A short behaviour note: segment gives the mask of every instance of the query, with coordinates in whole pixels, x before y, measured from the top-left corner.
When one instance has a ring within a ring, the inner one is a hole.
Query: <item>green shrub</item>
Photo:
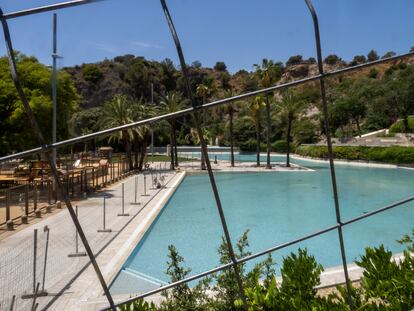
[[[287,144],[286,140],[278,140],[272,144],[272,150],[276,152],[285,153],[287,152]],[[291,145],[292,147],[292,144]]]
[[[313,256],[309,255],[306,249],[299,249],[297,253],[292,253],[284,259],[281,271],[282,278],[279,285],[276,279],[272,257],[268,255],[267,259],[256,265],[250,272],[246,271],[245,263],[239,264],[240,273],[250,311],[292,310],[349,311],[347,299],[348,294],[344,286],[337,286],[337,292],[324,297],[319,296],[315,288],[320,282],[320,276],[323,269]],[[410,252],[414,252],[414,229],[411,236],[404,236],[400,242],[406,246],[403,259],[398,264],[392,260],[392,253],[381,246],[377,248],[366,248],[365,253],[357,263],[364,271],[360,283],[360,287],[356,288],[351,285],[350,292],[353,304],[355,310],[412,310],[414,306],[414,258]],[[206,279],[191,289],[188,285],[182,285],[164,293],[165,300],[159,306],[139,300],[135,302],[126,304],[120,307],[120,311],[188,311],[197,310],[214,311],[223,310],[233,311],[244,310],[243,304],[233,268],[228,268],[214,275],[215,285],[210,286],[211,279]],[[184,260],[173,246],[169,246],[169,259],[167,272],[172,282],[186,277],[190,270],[182,267]],[[247,232],[245,232],[235,246],[235,257],[241,258],[249,255]],[[221,265],[231,261],[224,238],[219,249]],[[207,291],[215,294],[207,296]]]
[[[103,74],[99,67],[97,65],[93,64],[87,64],[83,67],[82,72],[82,74],[85,80],[92,83],[96,83],[103,78]]]
[[[398,146],[386,147],[377,147],[355,146],[334,146],[333,149],[334,157],[337,159],[358,160],[379,162],[397,164],[414,164],[414,147],[402,147]],[[296,148],[295,152],[300,155],[315,158],[327,159],[328,155],[327,146],[300,146]]]
[[[413,133],[414,131],[414,116],[409,116],[408,119],[408,128],[406,131],[403,120],[400,120],[396,122],[392,125],[391,126],[389,130],[390,133],[405,133],[403,132]]]

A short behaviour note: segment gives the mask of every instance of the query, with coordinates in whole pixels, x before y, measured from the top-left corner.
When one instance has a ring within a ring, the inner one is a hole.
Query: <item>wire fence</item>
[[[143,120],[49,145],[45,144],[21,87],[15,66],[14,56],[11,39],[7,23],[8,19],[94,2],[85,0],[77,0],[6,14],[0,13],[2,23],[8,49],[12,75],[17,89],[30,119],[33,129],[39,137],[41,147],[0,158],[1,162],[35,154],[42,151],[47,152],[55,148],[69,145],[90,140],[97,137],[106,136],[112,133],[168,119],[172,119],[189,114],[193,115],[201,143],[201,151],[206,161],[207,169],[217,207],[231,260],[228,264],[213,269],[180,281],[175,282],[115,304],[103,279],[92,252],[88,252],[89,244],[96,248],[108,241],[109,237],[104,238],[96,233],[96,224],[93,220],[93,215],[87,215],[87,209],[81,209],[78,213],[86,215],[77,219],[69,197],[66,200],[66,204],[81,237],[86,250],[107,298],[111,310],[125,302],[143,298],[190,281],[206,276],[221,270],[230,268],[234,269],[241,296],[244,300],[245,310],[248,306],[244,296],[244,289],[239,276],[238,265],[264,255],[335,230],[338,232],[339,243],[342,259],[344,273],[348,291],[348,304],[352,311],[353,305],[346,261],[346,247],[342,235],[342,228],[347,225],[388,210],[402,205],[414,199],[409,198],[343,222],[341,218],[331,140],[328,121],[328,111],[325,81],[327,77],[338,75],[413,55],[414,52],[325,73],[323,67],[321,43],[317,15],[310,0],[305,0],[313,21],[319,74],[311,77],[239,95],[229,98],[201,105],[195,103],[187,72],[187,67],[179,39],[167,6],[165,0],[161,0],[161,4],[176,47],[185,84],[187,88],[187,95],[191,102],[192,107],[180,111]],[[333,195],[334,199],[333,205],[336,215],[336,224],[313,233],[240,259],[236,259],[234,255],[232,245],[219,195],[210,163],[206,144],[202,134],[202,126],[198,116],[200,111],[216,106],[229,104],[235,101],[261,94],[267,95],[274,92],[306,83],[312,81],[319,81],[325,132],[326,132]],[[24,256],[31,256],[25,253],[11,252],[10,257],[5,262],[17,261],[19,269],[15,269],[12,273],[3,266],[1,271],[8,279],[7,284],[14,281],[19,288],[33,289],[33,284],[28,284],[26,276],[21,276],[20,271],[30,272],[30,260],[23,260]],[[51,263],[51,273],[63,264],[70,266],[73,261],[62,259],[73,245],[73,236],[69,237],[65,234],[54,238],[51,232],[50,244],[51,248],[57,247],[52,256],[56,256],[56,266]],[[3,306],[12,303],[13,292],[6,291],[2,300]],[[42,256],[41,245],[39,251],[32,257],[41,260]],[[85,172],[86,179],[94,172]],[[40,277],[40,270],[34,274],[36,278]],[[54,170],[51,159],[49,159],[50,167]],[[54,179],[58,183],[56,170]],[[24,243],[30,244],[29,237]],[[85,258],[78,260],[88,262]],[[10,194],[8,197],[17,197]],[[71,277],[67,274],[66,279]]]

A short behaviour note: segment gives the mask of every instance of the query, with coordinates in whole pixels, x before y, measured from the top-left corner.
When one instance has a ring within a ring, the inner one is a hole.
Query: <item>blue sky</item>
[[[307,58],[316,54],[311,19],[303,0],[167,0],[182,43],[188,64],[198,59],[205,66],[213,66],[216,61],[224,61],[232,72],[241,69],[252,70],[252,64],[260,62],[263,57],[285,62],[290,55],[300,54]],[[109,0],[58,11],[58,53],[64,57],[58,65],[63,66],[93,62],[129,53],[156,60],[170,58],[177,64],[177,57],[167,25],[158,0]],[[324,56],[334,53],[347,60],[358,54],[367,54],[370,49],[375,49],[381,55],[390,50],[400,53],[406,53],[414,43],[414,1],[404,0],[314,0],[314,4],[319,14],[323,52]],[[45,64],[51,64],[52,29],[52,12],[9,20],[9,24],[16,49],[26,54],[35,56]],[[8,12],[58,2],[52,1],[28,0],[24,1],[8,0],[0,0],[0,5],[4,12]],[[5,55],[3,35],[0,44],[0,54]]]

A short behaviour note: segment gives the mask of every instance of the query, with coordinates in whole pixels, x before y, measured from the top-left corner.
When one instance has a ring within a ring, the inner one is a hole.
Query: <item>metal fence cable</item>
[[[247,300],[245,295],[244,288],[234,251],[231,239],[219,194],[210,161],[207,148],[200,122],[199,112],[197,110],[193,115],[199,140],[200,140],[201,150],[207,169],[210,181],[220,218],[226,241],[227,248],[231,259],[234,265],[233,266],[237,283],[240,291],[240,295],[242,299],[244,308],[247,311],[248,307]],[[194,98],[188,75],[188,71],[184,56],[178,36],[169,11],[165,0],[160,0],[170,30],[173,38],[180,61],[182,71],[189,99],[193,108],[197,109],[197,105]]]
[[[343,235],[338,193],[335,169],[333,155],[333,151],[330,130],[328,116],[328,109],[325,86],[323,65],[321,44],[319,26],[317,14],[312,4],[311,0],[305,0],[307,6],[312,16],[314,27],[316,45],[318,66],[320,77],[319,81],[320,83],[320,90],[322,102],[323,118],[327,142],[328,154],[334,202],[336,216],[337,228],[343,267],[346,282],[348,303],[351,310],[353,310],[353,303],[351,293],[352,287],[349,278]]]
[[[114,311],[115,311],[114,303],[108,287],[105,281],[84,233],[80,224],[78,221],[70,200],[68,196],[65,193],[63,188],[54,162],[50,154],[45,148],[46,142],[41,132],[34,115],[31,109],[20,82],[17,70],[12,42],[7,22],[5,19],[1,19],[9,62],[13,82],[21,100],[33,131],[37,137],[39,142],[46,154],[51,170],[53,176],[58,189],[60,191],[61,197],[65,198],[65,202],[72,220],[74,223],[87,253],[94,268],[96,274],[99,280],[110,305],[112,306]],[[0,16],[4,15],[2,10],[0,7]]]
[[[281,84],[280,84],[227,98],[221,99],[194,107],[187,108],[176,112],[161,115],[141,120],[120,126],[107,129],[79,136],[41,147],[39,147],[1,157],[0,158],[0,162],[16,159],[36,154],[57,148],[91,140],[95,138],[107,136],[115,132],[154,123],[159,121],[172,119],[217,106],[226,104],[228,105],[236,101],[267,93],[292,87],[319,80],[322,76],[318,74],[310,77]],[[330,77],[339,75],[384,63],[400,60],[407,57],[414,56],[414,52],[410,52],[396,56],[395,56],[340,69],[333,71],[324,73],[324,77]]]

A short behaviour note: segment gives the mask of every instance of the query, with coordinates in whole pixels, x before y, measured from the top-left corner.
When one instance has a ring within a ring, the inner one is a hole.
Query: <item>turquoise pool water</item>
[[[258,173],[219,173],[215,174],[231,236],[234,242],[244,231],[249,230],[250,251],[255,252],[277,245],[335,224],[335,217],[328,165],[302,160],[291,161],[310,168],[314,171]],[[126,262],[123,269],[111,286],[112,293],[129,293],[156,287],[163,281],[169,281],[165,274],[168,245],[174,244],[185,259],[186,266],[191,267],[194,274],[219,265],[217,250],[221,240],[222,230],[207,174],[187,176],[145,236]],[[396,201],[413,195],[414,171],[405,169],[360,167],[348,165],[336,165],[342,219],[346,220]],[[366,246],[375,246],[382,243],[394,252],[400,252],[403,248],[395,241],[403,235],[409,233],[414,226],[414,205],[410,203],[345,227],[344,234],[348,262],[354,261],[363,251]],[[300,247],[306,247],[325,268],[341,264],[338,242],[337,231],[329,233],[274,253],[273,257],[279,265],[283,257]],[[255,161],[255,155],[240,155],[239,160]],[[272,157],[272,161],[283,161],[285,157]],[[143,279],[149,282],[143,285]]]

